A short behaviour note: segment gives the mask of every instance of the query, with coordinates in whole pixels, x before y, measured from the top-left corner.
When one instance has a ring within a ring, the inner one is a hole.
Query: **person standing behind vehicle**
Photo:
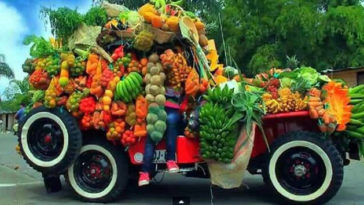
[[[166,154],[165,158],[168,172],[171,173],[179,173],[179,168],[176,162],[176,145],[177,137],[182,134],[180,128],[182,117],[179,111],[180,106],[179,104],[181,97],[181,93],[172,89],[167,88],[165,109],[167,113],[167,121],[166,119],[167,126],[165,134],[166,144]],[[145,149],[143,159],[143,163],[141,171],[139,176],[138,185],[141,186],[148,185],[150,180],[150,174],[153,170],[153,157],[156,145],[148,134],[147,141],[145,145]]]
[[[16,113],[15,115],[15,119],[19,122],[18,123],[22,121],[25,117],[25,107],[24,103],[21,103],[20,108]]]

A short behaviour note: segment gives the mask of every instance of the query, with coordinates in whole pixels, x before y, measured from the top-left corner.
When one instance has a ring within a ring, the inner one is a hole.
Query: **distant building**
[[[13,126],[15,122],[15,113],[17,112],[1,111],[0,112],[0,131],[11,131],[13,130]]]
[[[330,78],[341,79],[347,82],[348,86],[351,87],[361,84],[364,84],[364,67],[351,67],[349,68],[333,70],[329,69],[322,71],[322,73],[327,74]]]

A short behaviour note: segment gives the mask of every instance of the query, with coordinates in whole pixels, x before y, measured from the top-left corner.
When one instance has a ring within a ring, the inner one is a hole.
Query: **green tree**
[[[16,80],[14,79],[10,81],[9,86],[5,88],[4,92],[2,94],[5,100],[0,102],[0,110],[13,111],[15,111],[19,109],[21,103],[27,104],[31,103],[30,102],[31,97],[29,91],[30,85],[29,87],[28,77],[27,77],[22,80]]]
[[[252,74],[268,69],[271,66],[286,67],[287,61],[286,56],[296,56],[302,65],[311,65],[318,69],[324,69],[331,68],[335,69],[352,66],[364,65],[364,44],[363,39],[364,29],[364,8],[359,0],[262,0],[258,1],[254,0],[225,0],[225,4],[222,11],[223,31],[226,38],[226,43],[231,50],[231,54],[243,71]],[[224,46],[219,44],[220,50]]]
[[[14,74],[12,70],[6,62],[5,60],[5,56],[4,54],[0,54],[0,77],[3,76],[3,77],[12,78],[14,77]]]

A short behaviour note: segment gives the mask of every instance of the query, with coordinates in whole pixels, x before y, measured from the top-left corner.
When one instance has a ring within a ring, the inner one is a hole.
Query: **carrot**
[[[317,107],[316,109],[319,116],[323,116],[325,114],[326,110],[322,108],[322,109],[317,110]]]
[[[317,107],[323,105],[323,103],[321,102],[315,102],[309,101],[308,104],[310,107]]]
[[[311,108],[309,110],[310,117],[313,119],[317,119],[319,117],[318,113],[315,109]]]
[[[311,102],[321,101],[322,100],[318,97],[311,96],[309,99],[310,103]]]
[[[330,122],[330,114],[326,112],[325,113],[322,117],[323,120],[325,124],[329,124]]]

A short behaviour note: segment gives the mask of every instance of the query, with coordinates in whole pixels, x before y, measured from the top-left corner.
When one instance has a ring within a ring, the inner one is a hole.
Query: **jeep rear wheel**
[[[67,181],[71,187],[75,195],[84,201],[93,202],[104,202],[102,203],[113,201],[119,197],[121,193],[126,187],[128,180],[128,160],[120,147],[115,147],[103,139],[94,138],[85,144],[81,149],[80,154],[72,166],[69,167],[66,176]]]
[[[319,204],[324,203],[331,199],[337,192],[342,184],[343,176],[343,163],[339,153],[333,144],[329,140],[321,139],[318,134],[307,132],[294,132],[279,138],[273,143],[268,162],[263,173],[268,185],[280,196],[287,201],[298,204]]]

